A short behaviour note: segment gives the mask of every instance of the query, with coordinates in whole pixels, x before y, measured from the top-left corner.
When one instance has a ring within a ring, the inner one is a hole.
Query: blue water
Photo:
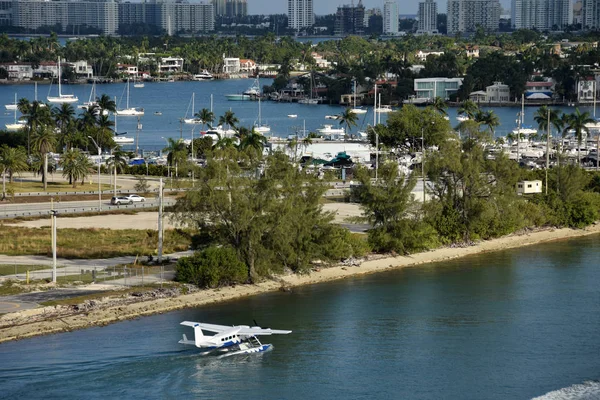
[[[0,397],[9,399],[206,398],[282,399],[331,398],[366,399],[527,399],[539,396],[554,399],[600,399],[600,273],[600,235],[590,237],[488,254],[295,289],[291,294],[279,292],[129,321],[103,327],[0,344]],[[274,350],[264,354],[220,359],[198,356],[195,350],[176,344],[182,333],[192,335],[191,329],[178,325],[183,319],[226,324],[252,324],[253,319],[264,326],[294,330],[291,335],[268,338],[262,342],[275,344]]]
[[[146,83],[145,88],[130,88],[130,106],[145,108],[145,115],[140,119],[143,127],[140,136],[140,146],[145,149],[154,150],[164,148],[165,141],[162,137],[191,138],[194,125],[184,125],[181,132],[179,120],[187,115],[191,119],[190,97],[195,93],[195,109],[210,108],[210,96],[213,95],[213,110],[217,118],[228,110],[232,110],[240,120],[241,125],[250,126],[258,120],[258,102],[227,101],[225,94],[241,93],[252,85],[253,79],[200,82]],[[337,121],[324,119],[325,115],[338,114],[344,109],[340,106],[279,103],[264,101],[262,105],[262,122],[270,125],[274,136],[286,137],[302,129],[305,122],[307,131],[314,131],[326,123],[336,125]],[[34,85],[0,85],[0,124],[12,123],[14,118],[13,113],[4,111],[3,104],[13,104],[15,91],[19,99],[25,97],[34,100]],[[516,114],[521,111],[519,106],[493,108],[501,120],[501,126],[496,129],[496,136],[504,136],[515,128]],[[97,85],[97,95],[106,94],[112,98],[116,96],[120,107],[125,107],[125,83]],[[92,85],[64,85],[63,92],[78,95],[80,104],[88,100]],[[136,131],[137,117],[118,117],[118,131],[134,136]],[[45,100],[49,93],[56,96],[57,90],[56,85],[38,85],[38,100]],[[374,123],[372,110],[360,117],[357,128],[353,128],[352,132],[366,129],[366,125]],[[533,116],[538,107],[526,107],[524,126],[536,126]],[[449,113],[451,124],[456,125],[456,108],[450,108]],[[571,107],[560,107],[564,111],[570,113],[575,110]],[[196,125],[194,135],[198,135],[202,127]],[[298,114],[296,119],[287,118],[287,114]],[[271,84],[271,80],[263,79],[261,85]],[[591,111],[591,107],[580,107],[581,111]],[[381,114],[382,122],[386,122],[387,114]],[[162,112],[162,116],[152,115],[156,111]]]

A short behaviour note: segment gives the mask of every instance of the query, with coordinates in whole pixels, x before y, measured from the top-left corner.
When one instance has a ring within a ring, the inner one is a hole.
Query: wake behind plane
[[[258,340],[257,336],[279,334],[288,334],[292,332],[288,330],[275,330],[268,328],[263,328],[256,326],[251,327],[245,325],[235,326],[231,326],[202,323],[188,321],[184,321],[180,324],[194,328],[194,340],[188,340],[184,333],[183,339],[179,341],[180,344],[189,345],[194,345],[199,348],[204,349],[203,355],[209,354],[214,352],[221,353],[225,356],[264,352],[272,349],[272,344],[263,344]],[[205,335],[203,331],[215,333],[211,336]]]

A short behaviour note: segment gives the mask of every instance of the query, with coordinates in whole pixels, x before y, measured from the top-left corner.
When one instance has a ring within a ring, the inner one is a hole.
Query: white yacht
[[[193,75],[192,80],[197,81],[213,80],[214,79],[213,75],[209,73],[206,69],[204,69],[198,74]]]
[[[380,105],[375,111],[378,113],[389,113],[393,111],[391,105]]]
[[[256,122],[253,127],[254,131],[255,131],[262,134],[266,134],[271,132],[271,130],[270,126],[266,124],[262,124],[261,109],[261,100],[259,96],[258,101],[258,121],[257,125]]]
[[[202,124],[202,120],[201,119],[194,116],[195,104],[195,91],[192,95],[191,102],[191,110],[192,118],[185,118],[183,120],[185,124]],[[186,111],[186,117],[187,117],[187,113],[189,110],[189,105],[188,107],[188,111]]]

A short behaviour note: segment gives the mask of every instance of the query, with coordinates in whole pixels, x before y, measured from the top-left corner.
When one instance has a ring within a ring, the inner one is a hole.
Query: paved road
[[[98,200],[90,200],[88,201],[56,202],[53,204],[49,202],[39,203],[13,204],[0,204],[0,218],[11,218],[19,216],[27,216],[48,215],[51,209],[58,210],[59,213],[76,213],[98,211]],[[152,198],[148,198],[145,202],[134,203],[130,205],[113,205],[107,200],[102,200],[102,210],[105,211],[109,210],[153,208],[158,207],[158,199]],[[169,197],[165,197],[164,202],[165,207],[175,204],[175,199]]]

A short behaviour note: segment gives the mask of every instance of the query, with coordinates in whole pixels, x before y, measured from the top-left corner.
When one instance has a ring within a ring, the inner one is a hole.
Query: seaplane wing
[[[189,326],[195,328],[199,328],[206,331],[221,334],[233,334],[254,336],[259,335],[288,334],[292,332],[288,330],[274,330],[269,328],[253,327],[244,325],[236,326],[217,325],[215,324],[201,323],[189,321],[182,321],[181,325]]]
[[[288,334],[292,332],[291,330],[275,330],[268,328],[241,326],[238,332],[239,335],[247,335],[256,336],[261,335],[284,334]]]
[[[185,326],[194,327],[198,327],[202,329],[203,330],[210,332],[219,333],[224,332],[233,328],[233,326],[219,325],[215,324],[201,323],[189,321],[184,321],[180,323]]]

